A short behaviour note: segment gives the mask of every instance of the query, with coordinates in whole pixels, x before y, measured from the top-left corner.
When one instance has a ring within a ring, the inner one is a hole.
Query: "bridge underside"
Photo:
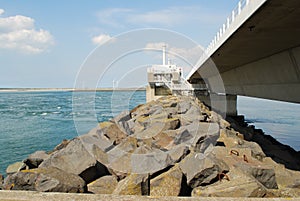
[[[202,79],[209,84],[213,82],[221,76],[225,88],[226,94],[236,95],[240,95],[300,103],[300,6],[300,0],[290,0],[286,1],[278,0],[269,0],[261,7],[224,43],[215,51],[211,57],[212,60],[207,60],[189,79],[191,83],[200,83]],[[210,70],[213,64],[213,61],[219,72],[214,72]],[[211,90],[216,93],[223,93],[216,88]]]

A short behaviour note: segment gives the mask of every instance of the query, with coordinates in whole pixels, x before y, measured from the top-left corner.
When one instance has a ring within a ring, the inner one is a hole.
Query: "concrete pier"
[[[211,197],[198,198],[188,197],[161,197],[139,196],[128,196],[106,195],[87,194],[55,193],[46,193],[27,191],[0,191],[0,200],[3,201],[59,201],[71,201],[69,200],[76,201],[97,201],[101,200],[102,201],[106,200],[113,201],[133,201],[137,200],[142,201],[296,201],[300,200],[300,198],[235,198],[227,197],[229,198]]]

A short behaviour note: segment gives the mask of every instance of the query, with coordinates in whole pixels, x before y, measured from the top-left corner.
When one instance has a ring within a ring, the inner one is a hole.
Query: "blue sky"
[[[238,0],[229,0],[225,1],[215,0],[168,0],[162,1],[154,0],[150,1],[140,0],[118,0],[114,1],[102,0],[97,1],[45,0],[41,1],[33,0],[22,1],[18,0],[0,0],[0,87],[73,87],[80,68],[90,53],[102,42],[132,30],[148,28],[159,28],[180,33],[202,46],[207,46],[238,2]],[[100,87],[112,86],[112,81],[121,79],[122,75],[115,76],[111,73],[101,82]],[[132,86],[125,81],[123,86]],[[114,72],[119,71],[117,67]]]

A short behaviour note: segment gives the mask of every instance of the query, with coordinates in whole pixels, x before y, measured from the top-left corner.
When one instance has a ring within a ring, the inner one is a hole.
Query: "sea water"
[[[283,102],[270,100],[253,98],[239,96],[237,106],[238,104],[238,114],[245,115],[245,119],[248,123],[253,125],[257,128],[262,129],[266,134],[270,135],[276,139],[280,142],[284,144],[289,145],[296,150],[300,152],[300,104],[298,104]]]
[[[5,170],[8,165],[24,159],[30,154],[38,150],[50,151],[64,139],[71,139],[79,135],[87,133],[88,131],[97,126],[97,122],[107,121],[117,114],[125,110],[129,110],[140,104],[145,103],[145,91],[121,91],[117,92],[107,91],[99,92],[68,92],[0,92],[0,174],[5,174]],[[83,104],[74,110],[72,104]]]
[[[129,110],[140,104],[145,103],[145,91],[119,91],[115,92],[109,91],[104,91],[100,92],[28,92],[0,92],[0,174],[5,174],[5,170],[8,165],[24,159],[30,154],[38,150],[43,150],[47,151],[51,150],[64,139],[71,139],[79,135],[86,133],[96,126],[97,122],[107,121],[119,113],[125,110]],[[284,144],[288,144],[297,150],[300,150],[300,120],[299,116],[300,112],[300,105],[296,104],[285,103],[242,97],[238,97],[238,113],[246,116],[246,121],[262,129],[268,134],[274,137]]]

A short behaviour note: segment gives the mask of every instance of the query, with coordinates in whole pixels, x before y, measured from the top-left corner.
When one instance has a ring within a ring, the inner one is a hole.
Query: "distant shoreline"
[[[60,92],[58,91],[65,92],[85,92],[104,91],[144,91],[147,89],[144,87],[140,88],[98,88],[94,89],[90,88],[81,89],[71,88],[0,88],[0,93],[3,92],[50,92]]]

